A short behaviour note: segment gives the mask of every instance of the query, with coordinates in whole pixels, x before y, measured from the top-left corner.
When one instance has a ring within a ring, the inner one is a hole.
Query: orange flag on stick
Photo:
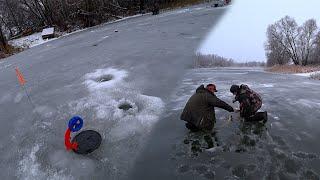
[[[16,73],[19,83],[23,86],[26,82],[22,74],[17,67],[15,69]]]

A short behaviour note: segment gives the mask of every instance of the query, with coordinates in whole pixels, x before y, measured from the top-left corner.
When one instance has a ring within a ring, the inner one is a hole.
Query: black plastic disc
[[[72,142],[77,142],[78,144],[78,149],[76,150],[72,150],[76,153],[81,154],[88,154],[99,148],[100,145],[102,140],[101,135],[97,132],[93,130],[85,130],[76,135],[72,140]]]

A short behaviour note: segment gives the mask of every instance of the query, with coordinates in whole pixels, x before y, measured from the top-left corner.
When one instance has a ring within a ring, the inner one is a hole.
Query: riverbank
[[[266,68],[266,71],[271,72],[288,74],[292,74],[301,76],[310,77],[310,78],[320,80],[320,66],[318,65],[310,65],[306,66],[294,65],[278,65],[274,66]]]

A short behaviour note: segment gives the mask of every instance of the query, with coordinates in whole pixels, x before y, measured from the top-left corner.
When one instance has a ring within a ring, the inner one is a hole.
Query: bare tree
[[[233,59],[229,59],[215,54],[208,54],[206,55],[198,53],[197,55],[196,53],[194,66],[195,68],[214,67],[226,67],[237,66],[244,67],[242,66],[248,67],[265,66],[265,63],[263,62],[251,61],[243,63],[237,62],[236,63]]]
[[[17,28],[18,32],[16,33],[18,33],[22,32],[22,28],[19,20],[19,13],[17,12],[18,2],[16,1],[12,1],[6,0],[4,1],[8,15],[8,19],[9,19],[11,23],[12,21],[13,26]],[[10,34],[12,35],[14,34],[11,30],[10,28]]]
[[[224,58],[224,57],[213,54],[210,54],[206,55],[198,53],[197,55],[196,53],[195,66],[196,67],[225,67],[232,66],[234,65],[234,61],[231,59]]]
[[[139,0],[139,13],[144,13],[145,9],[145,0]]]
[[[300,31],[296,22],[294,19],[288,16],[286,16],[274,24],[273,24],[268,27],[268,36],[270,37],[277,42],[278,45],[282,47],[285,52],[289,55],[291,59],[296,65],[301,64],[301,60],[299,59],[298,50],[297,39],[299,38],[300,32]]]
[[[7,44],[6,38],[3,31],[3,26],[1,22],[0,25],[0,41],[1,45],[0,43],[0,49],[6,50]]]
[[[267,60],[267,64],[268,66],[272,66],[277,64],[282,65],[286,64],[290,61],[290,57],[287,51],[286,50],[278,41],[273,35],[271,32],[271,31],[268,27],[267,34],[267,43],[265,44],[265,48]]]
[[[301,59],[301,64],[305,66],[306,65],[308,64],[308,61],[310,57],[310,55],[315,48],[315,44],[313,43],[316,37],[317,26],[316,21],[315,19],[308,19],[300,28],[300,33],[298,41],[298,45],[299,55]]]
[[[314,48],[312,55],[312,62],[310,63],[315,64],[320,64],[320,31],[317,32],[319,33],[317,33],[313,43],[315,47]]]
[[[316,45],[315,40],[316,39],[317,27],[316,20],[312,19],[307,20],[303,25],[299,27],[293,18],[286,16],[273,24],[268,26],[267,33],[267,41],[265,45],[266,54],[268,61],[268,65],[281,64],[279,65],[286,64],[290,59],[296,65],[305,65],[309,64],[310,59],[313,58]]]
[[[0,7],[0,52],[1,50],[5,50],[5,49],[7,45],[6,36],[5,38],[4,29],[5,26],[3,16],[3,11],[4,7],[2,2],[0,1],[1,2]]]

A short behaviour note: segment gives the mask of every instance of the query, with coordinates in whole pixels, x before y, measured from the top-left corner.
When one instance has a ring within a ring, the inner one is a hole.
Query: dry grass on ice
[[[0,59],[2,59],[10,56],[17,53],[22,51],[22,49],[21,48],[17,48],[10,45],[7,45],[5,49],[4,47],[0,45]]]
[[[265,69],[270,72],[275,72],[291,74],[300,73],[308,73],[313,72],[320,71],[320,66],[307,66],[289,65],[279,65],[271,67]]]

